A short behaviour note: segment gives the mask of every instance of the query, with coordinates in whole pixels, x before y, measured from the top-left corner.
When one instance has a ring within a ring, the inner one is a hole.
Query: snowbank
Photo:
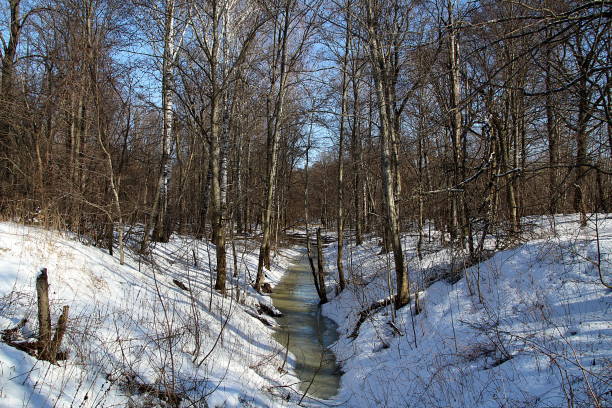
[[[98,407],[139,406],[148,403],[164,407],[164,401],[143,390],[149,387],[164,394],[168,390],[181,396],[185,406],[291,406],[284,399],[289,391],[281,386],[298,381],[293,375],[278,373],[283,358],[282,347],[272,337],[272,329],[255,317],[259,302],[272,306],[269,297],[256,294],[248,284],[256,272],[258,247],[250,240],[237,242],[237,261],[239,276],[229,279],[228,296],[224,297],[211,289],[214,279],[214,246],[184,237],[173,238],[169,244],[156,244],[151,262],[129,254],[123,266],[103,249],[81,244],[71,236],[11,223],[0,223],[0,329],[13,328],[24,316],[29,319],[23,335],[35,334],[37,321],[34,282],[39,269],[46,266],[49,273],[52,320],[56,322],[62,305],[70,305],[69,327],[63,344],[70,357],[56,366],[36,359],[0,342],[0,407],[45,407],[58,406]],[[267,275],[267,280],[275,285],[294,252],[284,249]],[[233,272],[233,258],[228,244],[228,274]],[[189,289],[180,289],[178,282]]]
[[[371,239],[360,247],[349,246],[345,251],[345,264],[351,281],[346,290],[324,307],[324,313],[339,324],[341,338],[333,349],[342,365],[341,392],[337,399],[352,407],[546,407],[575,406],[594,406],[595,397],[604,406],[612,404],[611,386],[612,376],[612,292],[600,283],[599,267],[610,284],[612,280],[612,216],[599,215],[597,220],[598,244],[594,215],[586,228],[579,229],[576,216],[556,216],[554,222],[549,218],[530,218],[523,221],[530,227],[524,243],[496,253],[489,259],[467,269],[465,276],[455,283],[449,283],[440,272],[448,269],[453,257],[450,250],[438,246],[436,239],[426,243],[421,261],[416,255],[416,236],[406,236],[403,241],[413,287],[418,284],[421,313],[414,315],[414,302],[400,310],[394,319],[388,306],[371,315],[362,325],[356,338],[350,338],[360,312],[374,301],[388,296],[394,284],[392,256],[381,255],[375,239]],[[328,268],[335,274],[336,244],[326,252]]]

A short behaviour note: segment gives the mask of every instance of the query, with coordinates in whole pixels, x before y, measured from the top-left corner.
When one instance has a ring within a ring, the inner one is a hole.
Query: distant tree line
[[[261,246],[256,288],[261,288],[272,251],[283,229],[304,223],[305,202],[311,219],[360,244],[368,232],[379,234],[384,249],[393,253],[397,279],[396,306],[406,304],[410,290],[400,235],[410,229],[419,231],[419,251],[429,225],[447,233],[443,239],[476,260],[483,251],[485,235],[496,235],[501,245],[510,245],[522,229],[522,216],[577,212],[585,223],[588,212],[612,210],[612,137],[610,103],[611,2],[551,0],[516,1],[396,0],[38,0],[3,0],[1,9],[0,158],[0,211],[4,217],[73,231],[96,245],[122,251],[137,229],[140,251],[146,254],[152,242],[167,241],[174,232],[209,239],[216,245],[217,290],[226,290],[226,245],[238,234],[261,233]],[[340,287],[344,287],[343,264],[339,255]]]

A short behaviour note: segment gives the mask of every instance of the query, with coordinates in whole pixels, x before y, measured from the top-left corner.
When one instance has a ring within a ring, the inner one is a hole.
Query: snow
[[[527,230],[521,240],[500,250],[493,236],[485,242],[493,256],[468,268],[461,279],[453,279],[447,271],[461,261],[456,252],[439,244],[441,233],[432,230],[431,241],[425,237],[422,260],[416,255],[417,236],[407,233],[403,241],[413,291],[418,289],[421,313],[414,315],[414,302],[398,311],[395,317],[390,306],[371,314],[362,325],[356,338],[350,338],[361,310],[390,294],[395,287],[391,254],[380,254],[379,239],[370,235],[360,247],[346,240],[345,271],[349,280],[346,290],[334,298],[336,243],[325,249],[330,302],[323,306],[323,313],[337,322],[340,338],[333,348],[343,372],[338,397],[321,405],[357,407],[565,407],[569,397],[575,406],[593,406],[593,394],[603,406],[611,406],[612,356],[612,292],[600,283],[598,266],[609,283],[612,279],[612,215],[590,216],[587,228],[578,227],[578,216],[532,217],[522,220]],[[70,305],[69,325],[63,348],[69,352],[69,358],[55,365],[39,360],[0,342],[0,407],[82,407],[169,406],[161,400],[133,388],[134,381],[162,389],[172,389],[187,397],[182,406],[237,407],[294,407],[301,396],[287,385],[300,383],[292,370],[281,372],[284,350],[272,337],[273,329],[254,317],[258,303],[272,304],[269,297],[255,293],[250,286],[256,271],[258,245],[254,239],[239,239],[236,245],[239,277],[229,278],[226,298],[214,291],[214,245],[179,235],[166,244],[155,244],[151,263],[128,250],[125,266],[103,249],[84,244],[73,235],[3,221],[0,225],[0,330],[14,327],[24,316],[29,319],[22,333],[26,337],[37,334],[35,280],[41,267],[49,269],[52,321],[56,322],[63,305]],[[284,248],[274,260],[266,278],[274,287],[298,250]],[[233,256],[228,244],[228,274],[233,275]],[[172,280],[185,284],[191,291],[181,290]]]
[[[164,407],[163,401],[129,389],[128,378],[163,389],[172,389],[189,397],[189,401],[197,406],[223,407],[244,406],[292,406],[284,399],[287,390],[279,386],[297,382],[292,373],[283,374],[278,371],[283,359],[282,346],[272,338],[272,329],[247,313],[256,314],[255,308],[259,302],[272,306],[270,298],[256,293],[245,283],[255,278],[258,246],[251,240],[241,240],[237,245],[239,277],[229,279],[228,296],[224,297],[210,289],[214,279],[214,246],[184,237],[173,238],[168,244],[157,244],[153,251],[154,264],[129,252],[124,266],[102,249],[80,243],[74,236],[16,224],[0,222],[0,329],[13,328],[24,316],[29,318],[24,334],[35,334],[37,329],[35,279],[41,267],[47,267],[49,275],[52,319],[56,323],[62,305],[70,305],[69,328],[63,344],[70,357],[56,365],[41,361],[0,342],[0,407],[45,407],[49,406],[116,407],[145,405],[149,399]],[[296,251],[287,249],[274,259],[272,270],[266,271],[267,281],[275,285]],[[233,259],[229,245],[228,270],[232,274]],[[191,292],[182,290],[174,282],[174,278],[190,288]],[[235,302],[239,288],[241,301]],[[272,394],[268,389],[284,390]],[[194,266],[194,253],[199,266]]]
[[[496,253],[489,259],[467,269],[466,276],[453,284],[443,278],[426,287],[427,281],[449,266],[453,253],[447,248],[442,248],[433,241],[427,244],[427,254],[420,261],[416,255],[417,238],[413,235],[404,237],[403,242],[412,284],[419,283],[421,314],[413,315],[413,303],[397,312],[395,323],[401,333],[399,337],[391,326],[392,311],[390,306],[380,310],[364,322],[356,339],[350,337],[360,312],[373,302],[389,295],[389,282],[394,285],[392,256],[379,254],[378,240],[372,237],[359,248],[347,242],[345,263],[350,282],[346,290],[324,307],[324,313],[339,324],[342,339],[333,347],[344,373],[338,398],[350,407],[533,407],[567,406],[566,398],[571,398],[576,406],[592,406],[594,394],[604,406],[612,402],[609,390],[612,377],[612,292],[601,284],[596,266],[598,256],[594,215],[586,228],[579,228],[577,216],[556,216],[553,224],[548,217],[534,217],[523,220],[530,227],[523,243]],[[612,280],[612,217],[599,214],[597,221],[601,269],[608,281]],[[327,267],[335,277],[336,244],[326,251]],[[486,246],[493,248],[495,240],[489,239]]]

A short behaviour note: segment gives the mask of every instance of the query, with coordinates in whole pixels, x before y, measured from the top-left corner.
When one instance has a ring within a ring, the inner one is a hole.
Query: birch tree
[[[162,122],[161,153],[157,181],[151,211],[145,231],[142,244],[141,251],[147,250],[149,239],[160,242],[167,242],[172,232],[172,228],[168,212],[168,191],[172,166],[171,155],[171,147],[173,143],[173,127],[174,83],[175,67],[186,29],[189,15],[190,3],[179,0],[164,0],[160,2],[146,3],[138,3],[140,9],[146,11],[150,16],[150,20],[155,24],[155,28],[160,27],[161,29],[148,34],[154,51],[158,49],[159,36],[161,39],[161,50],[157,52],[160,60],[155,62],[160,66],[161,82]]]

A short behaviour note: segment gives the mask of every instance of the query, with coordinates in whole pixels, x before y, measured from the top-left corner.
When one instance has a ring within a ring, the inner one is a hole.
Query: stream
[[[276,320],[282,326],[275,332],[274,336],[279,343],[285,346],[289,335],[288,349],[296,358],[296,373],[301,382],[299,389],[303,393],[308,389],[308,395],[317,399],[328,399],[336,395],[339,389],[340,375],[334,354],[326,349],[338,339],[337,324],[330,319],[321,315],[318,305],[319,299],[315,288],[307,256],[305,250],[300,257],[295,259],[271,295],[274,304],[284,315]],[[312,385],[308,388],[313,377]]]

